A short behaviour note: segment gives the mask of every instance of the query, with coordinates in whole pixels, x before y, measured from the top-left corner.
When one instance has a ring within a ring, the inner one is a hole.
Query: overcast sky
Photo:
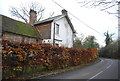
[[[113,39],[117,39],[118,37],[118,19],[113,15],[109,15],[108,13],[98,10],[100,9],[92,8],[88,8],[80,7],[80,4],[77,3],[77,0],[53,0],[55,1],[65,8],[67,11],[71,13],[78,18],[79,18],[79,20],[73,17],[72,15],[68,14],[72,22],[74,27],[78,34],[79,37],[81,33],[86,37],[86,36],[91,35],[95,36],[97,40],[96,40],[99,44],[104,46],[105,44],[104,40],[105,40],[104,34],[103,33],[107,31],[109,31],[109,33],[115,33],[115,36],[114,34]],[[46,18],[50,15],[48,14],[52,12],[56,13],[53,15],[60,15],[61,13],[62,8],[61,8],[57,5],[51,0],[7,0],[7,3],[6,0],[0,0],[0,14],[5,15],[9,17],[13,17],[10,14],[9,9],[11,6],[18,7],[19,7],[20,4],[23,3],[27,4],[28,3],[31,1],[36,1],[40,3],[45,9],[44,18]],[[88,27],[89,26],[101,33],[101,35],[94,31]],[[86,23],[88,25],[87,27],[86,25],[85,25]],[[82,22],[84,22],[85,24],[83,24]],[[81,21],[82,21],[81,23],[80,21]]]

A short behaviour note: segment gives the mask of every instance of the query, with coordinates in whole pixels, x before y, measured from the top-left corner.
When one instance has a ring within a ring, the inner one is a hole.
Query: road
[[[68,79],[72,79],[72,80],[74,79],[80,81],[80,80],[84,81],[83,80],[87,81],[91,81],[96,80],[94,81],[101,79],[105,81],[118,81],[118,72],[119,74],[118,69],[118,61],[120,64],[120,59],[119,61],[117,60],[109,59],[101,58],[101,61],[95,64],[90,65],[86,67],[80,68],[70,71],[62,73],[56,74],[57,75],[52,75],[45,77],[39,78],[42,79],[65,79],[65,81]]]

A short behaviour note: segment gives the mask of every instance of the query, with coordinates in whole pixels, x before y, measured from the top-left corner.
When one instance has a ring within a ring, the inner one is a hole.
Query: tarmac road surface
[[[120,81],[119,78],[119,69],[118,71],[119,66],[118,65],[120,64],[120,60],[115,60],[111,59],[101,58],[101,61],[95,64],[92,64],[92,65],[81,68],[76,69],[71,71],[66,72],[57,74],[55,75],[51,75],[44,77],[38,78],[41,79],[50,79],[48,80],[52,79],[61,80],[61,79],[67,81],[67,79],[71,81],[72,79],[72,81],[74,80],[81,81],[85,80],[83,81],[94,81],[92,80],[96,81],[99,80],[97,81],[101,80],[104,81],[102,80],[107,81]]]

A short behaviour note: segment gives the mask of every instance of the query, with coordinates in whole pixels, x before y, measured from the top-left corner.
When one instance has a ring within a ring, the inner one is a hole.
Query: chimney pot
[[[67,10],[63,9],[62,12],[63,15],[67,15]]]

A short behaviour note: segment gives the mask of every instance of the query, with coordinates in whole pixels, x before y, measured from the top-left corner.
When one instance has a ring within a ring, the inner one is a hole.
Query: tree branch
[[[22,19],[23,20],[27,23],[28,20],[23,16],[22,16],[16,8],[12,7],[10,10],[10,11],[12,15]]]
[[[108,11],[110,15],[111,13],[109,11],[110,9],[118,5],[119,3],[119,1],[117,0],[108,0],[110,1],[106,0],[85,0],[81,2],[77,2],[81,5],[83,5],[80,7],[89,7],[91,8],[95,7],[99,7],[101,11],[104,11],[108,13]],[[116,10],[117,12],[117,9]],[[114,14],[115,14],[115,13],[114,12]],[[117,14],[117,13],[116,12],[116,14]]]
[[[101,9],[101,11],[106,10],[115,6],[115,4],[112,5],[103,9]]]
[[[27,4],[23,5],[23,3],[20,7],[20,8],[11,7],[10,10],[10,11],[13,17],[14,16],[18,18],[22,18],[20,19],[24,20],[27,24],[30,16],[29,13],[30,9],[34,10],[35,12],[36,10],[37,15],[36,13],[37,17],[37,21],[41,19],[43,17],[43,13],[45,9],[46,8],[44,8],[37,2],[33,2],[35,1],[31,2],[30,5],[29,3],[27,7]]]

